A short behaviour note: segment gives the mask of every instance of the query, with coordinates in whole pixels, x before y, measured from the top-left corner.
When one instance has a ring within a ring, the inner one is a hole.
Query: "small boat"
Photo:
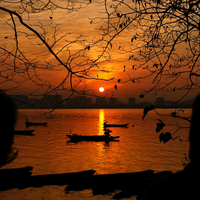
[[[120,137],[118,136],[114,136],[98,135],[80,135],[75,134],[71,135],[65,135],[73,141],[114,141]]]
[[[49,123],[47,122],[42,123],[38,122],[30,122],[30,121],[26,119],[25,125],[28,126],[34,126],[41,125],[45,126]]]
[[[16,135],[29,135],[34,136],[33,132],[36,131],[34,129],[32,130],[15,130],[14,133]]]
[[[105,122],[104,123],[104,127],[127,127],[129,125],[127,124],[109,124]]]
[[[46,185],[64,185],[68,184],[72,182],[75,182],[75,180],[78,182],[83,182],[81,181],[86,180],[93,176],[96,171],[92,169],[90,170],[75,172],[66,173],[52,174],[38,175],[30,176],[28,180],[29,182],[29,186],[32,187],[36,187]]]

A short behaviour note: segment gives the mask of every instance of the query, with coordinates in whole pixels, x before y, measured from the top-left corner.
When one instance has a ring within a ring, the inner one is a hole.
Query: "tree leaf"
[[[135,83],[134,79],[132,79],[132,82]]]
[[[170,132],[165,132],[167,133],[161,133],[159,137],[161,143],[163,140],[163,143],[165,143],[172,139],[174,140],[172,137]]]
[[[122,79],[118,79],[118,84],[121,80]]]
[[[143,112],[143,116],[142,119],[144,119],[148,112],[156,108],[152,105],[149,106],[144,108]]]
[[[154,66],[152,67],[154,67],[158,68],[158,64],[156,63],[152,65]]]
[[[172,112],[171,115],[172,116],[175,118],[177,116],[177,112]]]
[[[125,72],[125,70],[126,66],[124,64],[124,68],[123,72]]]
[[[117,85],[116,85],[114,87],[117,91]]]
[[[157,133],[163,129],[164,126],[165,128],[165,123],[162,122],[162,120],[158,119],[160,122],[157,123],[156,131]]]
[[[144,95],[140,94],[139,98],[140,96],[140,98],[144,98]]]

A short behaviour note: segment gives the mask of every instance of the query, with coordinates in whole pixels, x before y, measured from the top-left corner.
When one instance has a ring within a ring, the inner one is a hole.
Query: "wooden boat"
[[[29,180],[29,186],[34,187],[36,187],[46,185],[63,185],[68,184],[74,182],[78,182],[89,178],[93,176],[96,171],[92,169],[90,170],[88,170],[76,172],[65,173],[53,174],[40,175],[30,176],[28,182]]]
[[[118,138],[120,137],[118,136],[114,136],[98,135],[80,135],[75,134],[71,135],[65,135],[68,137],[73,141],[113,141],[117,139]]]
[[[150,177],[154,174],[154,170],[144,170],[146,171],[134,172],[125,173],[105,174],[99,174],[93,175],[89,180],[89,178],[83,181],[79,182],[70,183],[65,189],[66,194],[70,191],[80,191],[84,189],[92,189],[93,193],[93,195],[99,195],[111,193],[118,189],[120,190],[127,186],[132,185],[133,182],[138,183],[138,180],[143,180],[148,177]],[[131,188],[134,189],[134,188],[135,187]]]
[[[49,123],[47,122],[42,123],[38,122],[30,122],[30,121],[26,119],[25,125],[28,126],[36,126],[41,125],[45,126]]]
[[[15,130],[14,133],[16,135],[25,135],[34,136],[33,132],[36,131],[34,129],[32,130]]]
[[[109,124],[105,122],[104,123],[104,127],[127,127],[129,125],[127,124]]]
[[[15,178],[23,177],[27,177],[31,176],[32,172],[30,172],[34,169],[32,168],[34,167],[28,166],[20,168],[0,169],[0,177],[3,178],[10,180],[10,179]]]
[[[94,175],[95,171],[96,170],[88,170],[75,172],[63,173],[54,174],[38,175],[31,175],[30,169],[31,170],[33,170],[29,167],[27,167],[23,169],[7,169],[2,171],[2,175],[0,172],[1,178],[1,180],[3,184],[1,184],[0,191],[8,190],[9,189],[16,188],[23,189],[29,187],[41,187],[45,185],[64,185],[76,182],[81,182],[88,179]],[[10,174],[11,171],[11,176]]]

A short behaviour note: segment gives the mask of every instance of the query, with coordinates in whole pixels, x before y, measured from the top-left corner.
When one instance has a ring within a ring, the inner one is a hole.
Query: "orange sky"
[[[136,70],[132,69],[133,64],[137,67],[137,61],[126,61],[131,54],[125,54],[119,53],[118,46],[128,46],[128,42],[130,42],[131,34],[129,31],[124,31],[121,37],[116,38],[112,51],[110,52],[114,60],[111,62],[107,62],[100,64],[101,68],[109,71],[112,70],[110,73],[97,71],[96,69],[90,71],[90,75],[103,79],[115,78],[111,81],[91,80],[85,80],[80,84],[78,88],[86,87],[84,86],[87,85],[87,89],[93,90],[95,94],[103,96],[107,93],[109,96],[113,95],[127,102],[128,97],[136,97],[137,99],[143,89],[149,89],[152,85],[152,79],[147,79],[139,83],[125,82],[129,79],[131,79],[148,73],[143,70]],[[103,7],[96,3],[92,3],[86,8],[84,8],[77,12],[68,13],[64,10],[55,10],[54,12],[46,11],[39,14],[33,14],[29,15],[23,14],[25,20],[29,18],[29,25],[37,25],[33,27],[42,33],[40,21],[46,30],[46,37],[49,44],[53,44],[54,40],[53,30],[55,30],[53,27],[57,26],[58,30],[55,37],[58,38],[64,34],[67,34],[65,38],[61,39],[52,49],[56,52],[69,42],[71,42],[81,34],[85,36],[84,38],[88,41],[93,41],[99,39],[99,33],[96,29],[102,25],[100,24],[90,23],[92,18],[98,17],[102,15]],[[67,70],[62,66],[57,66],[58,62],[57,62],[53,56],[45,52],[46,48],[42,46],[38,46],[39,40],[34,38],[36,36],[27,37],[26,33],[21,33],[27,31],[16,20],[17,30],[21,32],[18,38],[20,48],[29,59],[38,62],[38,66],[45,63],[54,64],[56,67],[56,71],[49,69],[48,70],[40,69],[36,69],[37,78],[33,72],[29,75],[39,84],[43,83],[50,84],[55,86],[61,83],[67,74]],[[7,44],[7,46],[10,50],[14,48],[14,35],[10,26],[8,24],[12,22],[8,20],[6,25],[5,21],[11,17],[0,10],[0,16],[1,20],[0,25],[1,33],[0,40],[0,44]],[[18,83],[5,83],[1,84],[2,88],[6,88],[12,87],[13,84],[20,85],[21,91],[30,92],[37,91],[40,87],[36,83],[28,81],[20,83],[22,79],[23,73],[19,76],[17,75],[15,79]],[[60,57],[64,63],[69,56],[68,50],[74,53],[83,48],[84,40],[78,44],[72,43],[64,48],[64,52],[59,54]],[[96,47],[92,48],[87,53],[88,58],[96,58],[100,52],[100,49]],[[160,93],[160,96],[165,96],[165,98],[172,98],[171,93]],[[151,101],[157,97],[153,94],[143,99]],[[73,63],[69,66],[73,67],[81,60],[78,56]],[[99,87],[103,86],[105,89],[104,93],[99,93]],[[33,93],[35,94],[40,93],[46,89],[44,89]],[[179,92],[176,92],[173,96],[179,95]],[[12,66],[13,60],[8,62]],[[113,88],[117,83],[117,90]],[[65,90],[62,94],[65,96],[66,92]],[[65,85],[67,89],[68,80]],[[16,64],[20,65],[20,61]],[[28,78],[26,74],[24,78]],[[120,83],[117,82],[121,79]],[[124,72],[124,66],[126,67]],[[74,82],[75,85],[78,82]]]

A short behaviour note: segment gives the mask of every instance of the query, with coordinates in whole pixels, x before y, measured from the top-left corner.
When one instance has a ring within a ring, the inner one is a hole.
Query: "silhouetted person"
[[[106,131],[104,133],[106,137],[110,137],[110,134],[108,130],[104,130]]]
[[[0,90],[0,167],[10,162],[16,157],[17,153],[17,149],[13,147],[12,147],[14,140],[14,130],[16,119],[16,110],[14,102],[11,100],[9,96],[8,96]]]
[[[144,200],[195,200],[200,199],[199,191],[200,189],[200,95],[198,95],[194,102],[193,109],[191,125],[189,138],[190,142],[190,150],[189,152],[190,162],[184,169],[184,170],[173,174],[168,177],[157,182],[151,185],[145,192],[145,193],[141,199]]]

